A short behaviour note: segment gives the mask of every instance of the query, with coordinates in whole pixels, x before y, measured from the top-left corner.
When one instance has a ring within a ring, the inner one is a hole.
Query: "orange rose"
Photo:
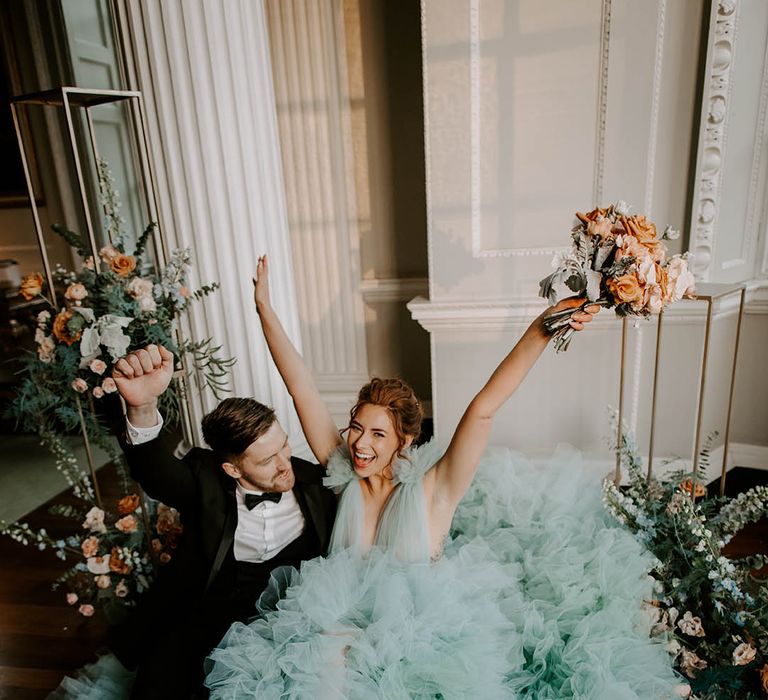
[[[768,694],[768,664],[765,664],[759,671],[762,689],[764,693]]]
[[[118,512],[123,515],[127,515],[136,511],[140,504],[140,497],[135,494],[130,494],[119,500],[117,507]]]
[[[98,538],[91,536],[82,541],[81,547],[83,554],[86,558],[93,557],[97,554],[99,543]]]
[[[642,305],[644,296],[644,292],[640,285],[636,276],[632,274],[628,274],[617,278],[609,278],[606,283],[607,288],[614,298],[619,303],[626,303],[634,305],[638,304]]]
[[[680,486],[682,490],[686,493],[690,495],[694,490],[694,498],[698,498],[702,497],[706,494],[706,490],[703,484],[697,481],[695,484],[695,492],[693,483],[691,479],[686,479],[681,482]]]
[[[633,236],[642,244],[648,246],[652,246],[658,242],[656,227],[654,223],[647,220],[644,215],[637,215],[629,217],[624,216],[619,219],[627,233]]]
[[[119,252],[116,256],[109,260],[110,269],[119,276],[124,277],[128,275],[135,270],[136,265],[136,261],[134,257]]]
[[[43,276],[39,273],[33,273],[23,277],[20,287],[19,292],[27,302],[31,300],[42,293],[43,285]]]
[[[576,212],[576,216],[582,223],[587,224],[593,221],[597,221],[605,217],[608,211],[608,209],[597,208],[587,213]]]
[[[659,286],[661,290],[662,297],[665,301],[668,297],[668,279],[666,269],[659,264],[655,262],[655,270],[656,282]]]
[[[73,318],[75,312],[65,309],[58,313],[53,322],[52,333],[57,340],[70,346],[81,338],[82,330],[72,334],[68,326],[69,321]]]
[[[109,560],[109,569],[113,572],[124,575],[129,573],[132,568],[131,562],[120,558],[118,548],[114,547],[111,552]]]

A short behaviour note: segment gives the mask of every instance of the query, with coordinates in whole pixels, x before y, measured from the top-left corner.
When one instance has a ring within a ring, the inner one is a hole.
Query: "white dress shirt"
[[[279,502],[264,501],[250,510],[245,506],[245,494],[262,494],[264,492],[253,490],[247,490],[237,483],[235,491],[238,518],[234,538],[234,556],[236,560],[257,563],[271,559],[286,546],[295,540],[304,530],[305,520],[295,496],[291,490],[284,492]],[[127,440],[130,444],[137,445],[153,440],[158,436],[163,426],[163,418],[158,411],[156,425],[148,428],[134,427],[126,417],[126,430]]]

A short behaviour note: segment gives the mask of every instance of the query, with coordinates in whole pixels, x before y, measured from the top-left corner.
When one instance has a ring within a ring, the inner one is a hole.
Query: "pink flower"
[[[37,351],[39,359],[45,363],[49,363],[52,361],[56,347],[55,342],[51,336],[46,336],[39,345]]]
[[[105,589],[109,588],[111,584],[111,580],[110,576],[106,574],[95,576],[95,583],[99,589]]]
[[[150,296],[148,297],[142,297],[138,299],[139,307],[140,311],[147,313],[152,313],[157,310],[157,306],[155,300]]]
[[[107,367],[106,363],[100,359],[93,359],[89,365],[89,369],[93,372],[98,375],[102,375]]]
[[[86,515],[86,518],[82,525],[83,529],[88,529],[92,532],[98,532],[102,533],[106,532],[106,528],[104,521],[105,514],[103,510],[95,506],[90,509]]]
[[[113,393],[117,390],[117,386],[113,378],[107,376],[103,381],[101,386],[105,393],[109,394]]]
[[[111,245],[107,245],[100,249],[99,255],[105,262],[109,262],[115,258],[120,255],[120,251]]]
[[[95,556],[97,553],[99,544],[99,540],[95,536],[91,536],[82,541],[81,548],[83,555],[87,558]]]
[[[129,590],[124,580],[121,579],[115,587],[114,591],[116,596],[120,598],[126,597],[129,591]]]
[[[88,296],[87,290],[83,284],[79,283],[74,283],[69,285],[69,286],[65,292],[65,299],[75,302],[76,306],[81,301]]]
[[[81,604],[78,610],[80,614],[86,617],[92,617],[95,611],[93,605],[87,604]]]
[[[105,393],[103,389],[101,387],[97,386],[92,390],[92,394],[95,399],[99,399],[103,397]]]
[[[82,378],[78,378],[73,381],[71,385],[74,390],[79,393],[85,393],[88,389],[88,385],[86,381]]]
[[[135,299],[140,299],[148,297],[152,298],[154,283],[150,280],[137,277],[132,279],[126,287],[126,291]]]
[[[134,516],[129,514],[120,519],[116,521],[115,526],[117,529],[125,533],[131,533],[137,531],[137,522]]]
[[[109,561],[110,557],[107,555],[97,557],[92,557],[88,558],[86,564],[89,572],[96,575],[108,574],[110,570]]]
[[[78,600],[78,595],[75,593],[71,592],[66,594],[66,601],[68,605],[74,605]]]

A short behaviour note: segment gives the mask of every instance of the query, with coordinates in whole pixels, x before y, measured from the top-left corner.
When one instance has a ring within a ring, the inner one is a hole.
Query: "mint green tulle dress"
[[[585,472],[577,453],[560,450],[549,465],[534,465],[506,449],[486,452],[472,485],[457,509],[441,558],[430,562],[422,477],[442,453],[430,442],[398,461],[394,469],[396,486],[381,517],[373,549],[365,552],[361,545],[363,498],[345,446],[330,459],[326,484],[341,494],[329,557],[306,562],[300,570],[278,569],[258,605],[259,616],[248,624],[235,623],[206,662],[211,698],[220,699],[443,699],[675,698],[679,680],[662,645],[649,640],[650,618],[641,610],[641,601],[652,598],[651,558],[629,533],[610,523],[601,506],[599,484]]]

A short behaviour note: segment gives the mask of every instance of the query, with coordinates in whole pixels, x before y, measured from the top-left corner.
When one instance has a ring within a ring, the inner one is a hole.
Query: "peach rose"
[[[102,375],[105,371],[107,367],[106,363],[100,359],[93,359],[88,366],[91,371],[98,375]]]
[[[79,283],[74,283],[69,285],[64,295],[64,298],[77,304],[88,296],[87,290],[83,284]]]
[[[75,593],[71,592],[66,594],[66,601],[68,605],[74,605],[78,600],[78,595]]]
[[[64,309],[58,313],[54,320],[52,330],[53,335],[57,340],[70,346],[80,339],[82,332],[78,331],[73,334],[68,327],[68,323],[74,317],[74,312]]]
[[[95,577],[95,581],[96,585],[99,589],[108,589],[111,585],[111,579],[108,574],[104,574]]]
[[[160,554],[159,559],[160,564],[163,565],[167,564],[171,559],[171,555],[166,552],[164,552]]]
[[[752,662],[756,655],[756,649],[751,645],[745,642],[738,645],[733,652],[732,657],[733,665],[746,665]]]
[[[115,257],[109,260],[109,265],[111,270],[121,277],[127,276],[132,272],[133,272],[136,266],[136,262],[135,257],[121,253],[118,253]]]
[[[131,562],[125,560],[120,557],[120,551],[118,548],[114,547],[111,552],[109,559],[109,568],[112,572],[124,575],[129,573],[132,568]]]
[[[79,393],[85,393],[88,389],[88,385],[86,381],[82,378],[78,378],[73,381],[71,385],[74,390]]]
[[[760,676],[762,689],[764,693],[768,694],[768,664],[765,664],[759,672]]]
[[[624,216],[620,217],[620,221],[626,232],[636,238],[638,242],[644,245],[654,244],[658,241],[656,227],[654,223],[647,220],[644,215],[636,215],[632,216]]]
[[[99,540],[95,536],[90,536],[84,540],[81,544],[81,549],[83,554],[86,558],[93,557],[97,554],[99,544]]]
[[[684,296],[695,293],[695,278],[688,268],[687,260],[681,256],[674,256],[669,262],[666,267],[668,283],[668,298],[670,302],[676,302]]]
[[[93,256],[89,256],[83,261],[83,266],[87,269],[92,271],[95,270],[95,264]]]
[[[122,518],[116,521],[115,527],[122,532],[127,533],[131,533],[136,531],[138,526],[136,519],[133,515],[127,515]]]
[[[597,208],[587,213],[576,212],[576,216],[582,223],[587,224],[590,222],[597,221],[605,218],[609,209]]]
[[[103,380],[102,385],[101,385],[105,393],[109,394],[113,393],[118,390],[115,382],[113,378],[108,377]]]
[[[78,608],[78,612],[85,617],[90,617],[94,615],[95,611],[93,605],[87,604],[83,604]]]
[[[162,544],[161,540],[157,538],[153,538],[151,541],[151,546],[153,553],[158,554],[162,551]]]
[[[129,494],[118,501],[117,508],[118,512],[123,515],[127,515],[136,511],[140,504],[140,497],[135,494]]]
[[[604,217],[600,217],[595,220],[589,221],[587,225],[587,233],[592,236],[599,237],[602,242],[604,240],[611,235],[612,229],[612,222],[608,219]]]
[[[120,598],[126,597],[129,591],[129,590],[124,580],[120,580],[115,587],[114,591],[116,596]]]
[[[617,302],[630,304],[635,308],[638,304],[642,304],[644,293],[636,276],[632,274],[628,274],[617,278],[609,278],[606,283],[607,288]]]
[[[92,391],[93,398],[98,399],[102,398],[103,397],[105,392],[104,391],[101,387],[97,386]]]
[[[697,670],[702,670],[708,667],[707,661],[698,657],[696,653],[684,648],[681,651],[680,669],[690,678],[694,678]]]
[[[42,293],[43,285],[43,276],[39,273],[34,273],[24,276],[22,279],[19,292],[27,302],[31,300]]]
[[[617,238],[616,262],[628,256],[634,257],[637,261],[641,261],[648,256],[648,252],[646,248],[640,244],[634,236],[624,234]]]
[[[158,509],[156,528],[158,533],[162,535],[169,534],[177,534],[181,532],[182,528],[179,516],[178,511],[163,504],[159,504]]]

